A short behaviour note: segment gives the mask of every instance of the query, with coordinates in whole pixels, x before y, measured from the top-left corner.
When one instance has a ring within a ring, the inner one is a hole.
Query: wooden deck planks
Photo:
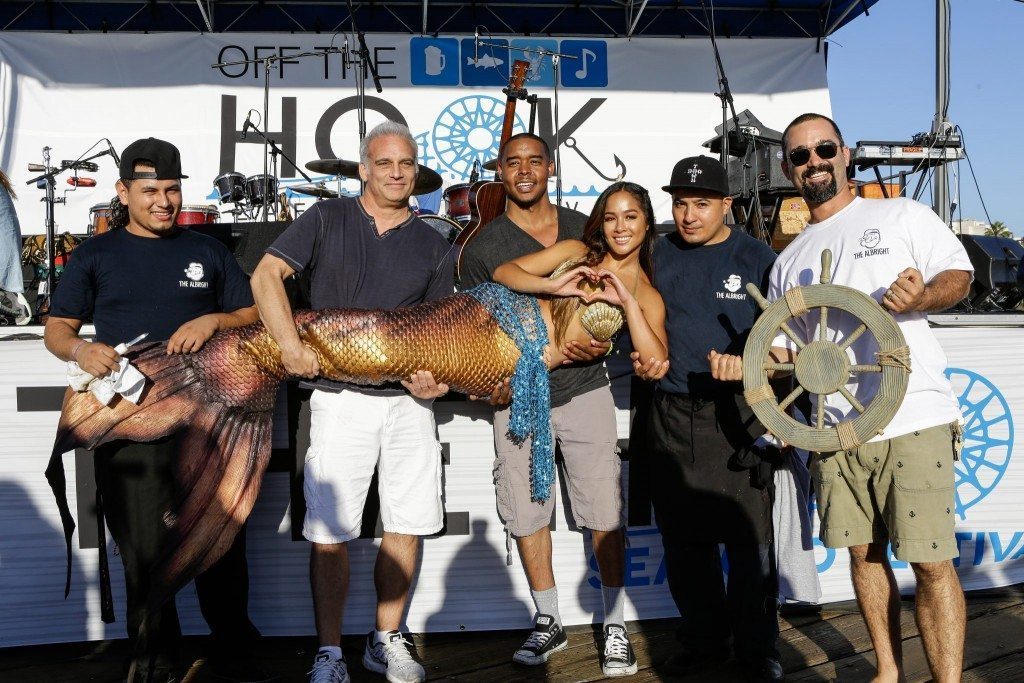
[[[599,626],[569,627],[569,648],[556,654],[545,666],[533,668],[511,664],[511,655],[527,634],[521,631],[427,634],[415,634],[412,639],[432,681],[457,681],[461,683],[487,683],[544,681],[548,683],[579,683],[604,680],[599,663]],[[864,623],[852,602],[825,605],[820,614],[798,615],[780,620],[779,648],[789,681],[868,681],[873,673],[874,656]],[[964,681],[1022,681],[1024,668],[1024,585],[968,594],[968,625]],[[0,649],[0,679],[7,683],[47,681],[52,683],[107,682],[122,680],[122,665],[127,649],[125,641],[96,642]],[[627,681],[638,683],[667,680],[741,682],[742,678],[735,662],[727,662],[713,670],[684,679],[669,679],[660,670],[661,663],[675,652],[675,619],[635,622],[628,625],[641,670]],[[314,639],[307,637],[267,638],[260,652],[260,666],[281,676],[284,683],[303,683],[315,651]],[[901,617],[904,641],[904,660],[908,682],[931,679],[913,615],[913,601],[903,601]],[[383,681],[381,677],[365,672],[360,663],[365,637],[346,637],[343,646],[354,683]],[[186,659],[196,661],[182,683],[205,683],[213,680],[201,656],[202,639],[186,638]]]

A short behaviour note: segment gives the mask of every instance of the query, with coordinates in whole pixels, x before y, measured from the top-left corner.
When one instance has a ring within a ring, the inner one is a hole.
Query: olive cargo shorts
[[[891,541],[893,553],[898,560],[918,563],[943,561],[957,556],[954,532],[955,510],[954,460],[958,458],[962,438],[959,424],[955,422],[916,431],[886,440],[866,443],[853,450],[819,454],[813,459],[811,469],[817,497],[821,540],[826,547],[837,548]]]

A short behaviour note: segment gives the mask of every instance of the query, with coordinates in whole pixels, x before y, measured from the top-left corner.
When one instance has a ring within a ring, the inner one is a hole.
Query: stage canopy
[[[708,23],[700,0],[391,0],[353,3],[358,27],[365,32],[423,34],[472,34],[477,27],[492,35],[538,35],[628,37],[634,36],[691,37],[708,35]],[[283,0],[263,2],[232,0],[112,0],[95,2],[82,0],[0,2],[0,26],[3,30],[137,32],[191,31],[202,32],[334,32],[351,29],[350,16],[345,0]],[[878,0],[705,0],[718,37],[784,37],[823,38],[868,10]]]

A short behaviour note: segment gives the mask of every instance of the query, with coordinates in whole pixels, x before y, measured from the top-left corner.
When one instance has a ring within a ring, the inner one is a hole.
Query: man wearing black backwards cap
[[[783,674],[775,647],[777,635],[776,588],[770,545],[772,538],[770,497],[752,445],[763,432],[735,385],[713,381],[706,358],[712,349],[741,349],[758,311],[744,288],[751,281],[763,289],[775,255],[767,245],[724,224],[731,203],[726,172],[718,161],[701,155],[678,161],[664,190],[672,194],[676,232],[659,239],[654,252],[655,285],[665,300],[669,351],[669,368],[642,366],[634,353],[634,366],[640,377],[659,380],[646,424],[651,459],[652,499],[663,541],[668,584],[683,621],[679,631],[682,650],[665,664],[665,674],[682,675],[704,671],[729,657],[729,639],[746,674],[753,680],[781,680]],[[728,586],[724,585],[718,544],[724,543],[728,560]]]
[[[167,353],[197,352],[216,331],[251,323],[258,319],[248,280],[228,249],[211,237],[175,227],[182,203],[180,154],[173,144],[153,138],[138,140],[124,150],[117,184],[117,228],[87,240],[74,253],[53,296],[51,314],[45,326],[45,347],[63,361],[75,361],[86,372],[100,378],[118,369],[120,356],[114,347],[147,332],[150,340],[167,340]],[[99,447],[95,453],[96,477],[107,522],[119,549],[125,572],[127,600],[127,631],[134,650],[136,681],[175,681],[181,633],[174,601],[169,601],[158,614],[151,615],[144,651],[136,645],[150,582],[150,568],[160,554],[166,529],[164,517],[174,503],[175,436],[148,443],[116,442]],[[214,648],[211,658],[214,673],[231,680],[252,681],[271,680],[248,663],[247,652],[259,634],[247,615],[248,586],[244,526],[223,558],[195,580],[201,610],[211,629]],[[95,325],[95,341],[79,338],[79,329],[90,319]]]

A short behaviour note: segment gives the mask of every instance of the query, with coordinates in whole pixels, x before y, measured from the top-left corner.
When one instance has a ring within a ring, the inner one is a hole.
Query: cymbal
[[[319,159],[306,163],[305,168],[311,171],[328,175],[338,175],[349,178],[358,178],[359,162],[340,159]],[[435,171],[421,164],[418,168],[418,172],[413,194],[418,195],[431,193],[441,188],[443,181],[440,175]],[[296,191],[301,191],[296,188],[291,188]],[[322,196],[318,194],[314,196]]]
[[[421,164],[418,167],[418,172],[413,191],[413,195],[419,195],[428,194],[441,188],[443,181],[441,176],[435,171]]]
[[[306,163],[305,168],[311,171],[328,175],[339,175],[350,178],[359,178],[358,174],[359,162],[340,159],[318,159],[310,162]]]
[[[498,159],[492,159],[487,161],[482,164],[482,168],[485,170],[491,171],[493,172],[497,170]]]
[[[293,186],[287,188],[297,193],[305,195],[314,196],[320,198],[338,198],[338,193],[320,184],[304,184]]]

